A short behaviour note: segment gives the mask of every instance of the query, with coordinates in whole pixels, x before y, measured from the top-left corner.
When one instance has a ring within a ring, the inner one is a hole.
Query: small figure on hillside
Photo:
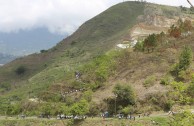
[[[76,79],[79,79],[81,75],[82,74],[76,71],[75,74]]]

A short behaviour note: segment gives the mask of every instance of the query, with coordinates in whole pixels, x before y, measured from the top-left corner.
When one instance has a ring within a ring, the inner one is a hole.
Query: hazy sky
[[[20,30],[30,30],[35,28],[42,27],[48,28],[50,32],[62,34],[66,33],[70,34],[71,33],[81,25],[82,23],[98,14],[106,9],[111,6],[115,4],[124,1],[122,0],[0,0],[0,32],[17,32]],[[161,4],[165,4],[178,6],[182,5],[185,6],[189,6],[189,4],[185,1],[187,0],[147,0],[147,1]],[[194,3],[194,0],[190,0],[193,1]]]

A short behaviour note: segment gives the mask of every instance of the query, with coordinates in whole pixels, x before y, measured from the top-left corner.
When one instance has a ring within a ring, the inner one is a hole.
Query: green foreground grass
[[[83,121],[81,120],[74,121],[74,124],[72,124],[72,120],[57,120],[53,118],[54,119],[45,119],[31,118],[23,119],[9,118],[5,119],[1,118],[0,121],[0,126],[151,126],[158,125],[165,126],[169,126],[168,122],[169,122],[168,116],[157,116],[153,117],[148,117],[136,118],[136,120],[122,119],[108,118],[104,119],[99,117],[92,118],[88,118]],[[154,122],[156,123],[153,123]]]

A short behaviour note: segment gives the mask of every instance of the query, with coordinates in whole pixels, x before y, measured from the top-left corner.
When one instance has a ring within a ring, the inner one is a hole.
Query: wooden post
[[[187,0],[187,2],[192,6],[190,7],[194,8],[193,4],[189,1],[191,0]]]

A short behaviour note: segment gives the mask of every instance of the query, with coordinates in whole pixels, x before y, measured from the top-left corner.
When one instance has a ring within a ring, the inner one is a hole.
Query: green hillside
[[[137,16],[143,13],[144,5],[139,3],[129,2],[131,3],[124,3],[114,6],[103,13],[92,19],[88,21],[79,28],[74,34],[67,38],[51,49],[40,54],[33,54],[29,56],[18,59],[6,65],[0,70],[1,76],[0,78],[1,82],[12,83],[21,83],[21,80],[25,80],[29,79],[34,75],[45,69],[46,72],[49,69],[55,69],[55,66],[63,67],[63,69],[67,69],[64,67],[70,67],[78,62],[86,61],[110,49],[115,46],[115,43],[121,38],[123,34],[126,34],[126,31],[135,24]],[[14,71],[20,66],[24,66],[26,69],[25,74],[19,77]],[[134,10],[138,8],[138,12]]]
[[[169,31],[176,31],[176,37],[168,33],[150,35],[143,44],[138,40],[139,43],[133,48],[121,49],[116,48],[116,44],[122,43],[126,38],[130,40],[130,31],[135,25],[149,21],[147,18],[139,19],[142,17],[162,16],[170,20],[180,17],[187,17],[192,18],[193,16],[183,11],[177,7],[158,5],[148,3],[134,2],[124,2],[110,8],[97,16],[86,22],[73,34],[57,44],[56,46],[48,50],[43,50],[38,54],[34,54],[20,58],[0,68],[0,95],[1,109],[0,114],[14,115],[24,113],[29,116],[36,115],[43,113],[51,115],[57,115],[58,113],[73,114],[81,114],[96,115],[107,110],[112,114],[120,112],[125,114],[132,110],[135,114],[156,111],[168,111],[174,106],[193,105],[193,70],[193,61],[189,60],[189,65],[184,70],[180,61],[180,55],[187,46],[191,53],[194,49],[193,40],[194,42],[194,32],[192,26],[183,23],[177,31],[173,26]],[[179,35],[179,30],[181,35],[185,34],[188,27],[191,34],[184,36]],[[149,37],[153,43],[150,44]],[[115,107],[116,99],[118,105]],[[155,39],[158,42],[154,43]]]

